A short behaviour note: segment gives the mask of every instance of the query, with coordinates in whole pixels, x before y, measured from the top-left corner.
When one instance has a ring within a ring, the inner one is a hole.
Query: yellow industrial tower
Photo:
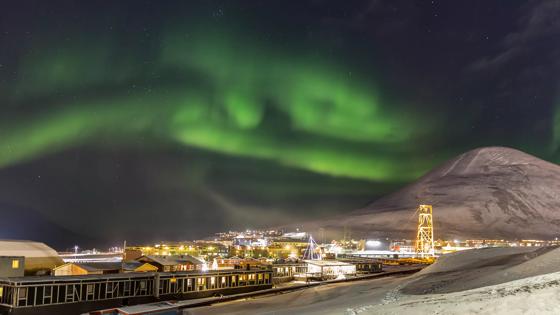
[[[416,245],[416,253],[418,257],[423,258],[434,258],[434,247],[433,230],[432,205],[420,205],[418,208],[419,217],[417,234]]]

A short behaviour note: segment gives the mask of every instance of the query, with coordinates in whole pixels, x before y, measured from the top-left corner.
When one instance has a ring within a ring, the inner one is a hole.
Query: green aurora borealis
[[[79,48],[56,45],[55,52],[23,58],[23,73],[16,84],[13,102],[25,104],[35,99],[48,99],[52,109],[29,117],[13,126],[6,122],[1,143],[0,165],[5,166],[62,150],[75,145],[95,141],[96,135],[109,133],[115,135],[114,141],[126,142],[129,135],[148,134],[154,137],[225,154],[265,159],[323,174],[373,180],[410,180],[424,173],[433,163],[411,157],[401,158],[382,152],[393,150],[401,151],[422,136],[428,136],[432,126],[427,117],[392,110],[392,103],[381,98],[375,87],[368,79],[331,64],[279,52],[272,53],[251,43],[232,42],[233,35],[223,36],[182,37],[178,35],[164,35],[155,62],[143,71],[151,71],[151,78],[139,80],[133,68],[117,64],[109,57],[115,53],[109,44],[104,47],[83,45]],[[90,91],[102,90],[107,85],[128,85],[136,80],[140,81],[125,90],[98,94]],[[278,112],[285,120],[274,122],[266,121],[267,110]],[[83,96],[59,99],[57,95],[65,95],[84,89]],[[123,69],[114,76],[114,68]]]
[[[451,19],[443,28],[430,12],[428,4],[395,3],[385,8],[364,3],[352,5],[328,1],[268,4],[225,4],[214,1],[160,4],[156,3],[82,4],[61,1],[56,7],[38,1],[30,8],[22,4],[2,20],[0,72],[0,210],[14,213],[22,209],[40,214],[45,220],[83,237],[134,238],[136,229],[153,229],[144,240],[204,236],[220,230],[290,222],[350,211],[414,180],[443,161],[469,149],[489,145],[512,146],[553,162],[559,162],[560,130],[554,49],[515,49],[507,67],[492,61],[512,45],[524,26],[514,19],[503,22],[511,27],[497,30],[488,38],[510,38],[488,42],[486,22],[470,23],[475,13],[483,21],[494,21],[494,10],[483,14],[464,4],[462,12],[444,4]],[[525,13],[514,6],[506,9],[512,16]],[[79,211],[82,220],[67,217],[68,211]],[[103,233],[89,227],[95,224],[107,226]],[[522,51],[532,58],[514,57]],[[100,218],[111,215],[113,219],[107,222]],[[166,217],[178,218],[170,224]]]

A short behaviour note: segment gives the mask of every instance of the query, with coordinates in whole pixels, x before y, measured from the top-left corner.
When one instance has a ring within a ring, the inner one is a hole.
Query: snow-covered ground
[[[560,248],[497,248],[465,251],[445,256],[436,263],[417,274],[408,276],[398,276],[344,283],[332,284],[276,295],[223,303],[212,306],[185,310],[184,314],[342,314],[346,315],[361,314],[503,314],[511,315],[522,314],[560,314]]]
[[[450,314],[502,314],[506,315],[527,314],[560,314],[560,272],[557,272],[513,281],[491,286],[453,293],[421,295],[407,295],[399,294],[391,299],[382,301],[383,303],[363,305],[346,309],[348,314]]]
[[[217,304],[213,306],[187,309],[183,314],[195,315],[208,314],[272,314],[277,315],[282,314],[346,314],[349,307],[379,303],[386,298],[386,294],[400,284],[408,277],[391,277],[360,281],[332,284],[276,295],[235,301]]]

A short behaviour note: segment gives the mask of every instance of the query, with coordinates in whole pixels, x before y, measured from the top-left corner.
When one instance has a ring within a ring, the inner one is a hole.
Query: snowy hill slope
[[[392,194],[378,200],[361,209],[340,217],[313,222],[303,227],[313,231],[321,228],[331,235],[340,234],[344,228],[352,231],[352,237],[367,237],[384,236],[409,238],[414,236],[416,225],[415,210],[419,204],[432,204],[434,209],[435,238],[508,238],[512,239],[531,238],[552,238],[560,235],[560,166],[540,159],[515,149],[500,147],[485,147],[466,152],[436,168],[415,182]]]

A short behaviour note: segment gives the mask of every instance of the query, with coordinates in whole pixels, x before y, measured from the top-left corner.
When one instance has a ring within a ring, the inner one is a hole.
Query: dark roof
[[[178,265],[177,261],[173,259],[168,258],[168,256],[162,256],[148,255],[146,256],[142,256],[138,258],[137,257],[137,261],[144,261],[153,262],[163,266],[173,266]]]
[[[145,264],[149,264],[148,262],[132,261],[126,261],[122,263],[122,269],[128,271],[133,271],[137,268]],[[155,269],[155,266],[154,267]]]
[[[122,269],[125,270],[134,270],[140,266],[146,263],[138,261],[124,261],[126,262],[122,262]]]
[[[182,256],[177,256],[174,258],[181,262],[189,262],[195,265],[201,265],[205,263],[205,261],[199,258],[189,255],[180,255]]]

